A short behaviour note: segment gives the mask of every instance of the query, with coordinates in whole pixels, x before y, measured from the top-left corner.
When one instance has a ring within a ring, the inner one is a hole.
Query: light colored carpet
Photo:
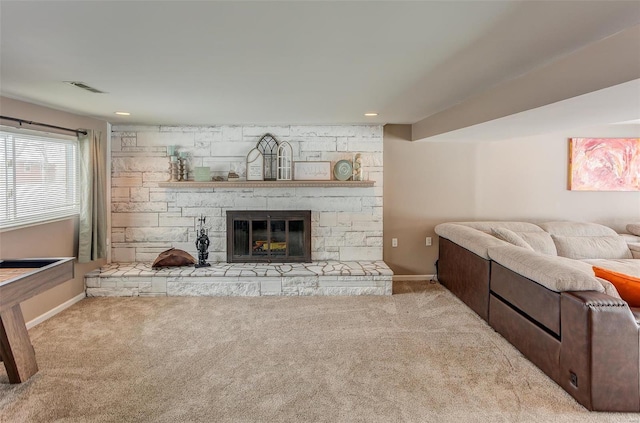
[[[391,297],[187,298],[88,298],[30,330],[41,372],[22,385],[9,385],[3,368],[0,372],[0,422],[457,422],[640,422],[639,414],[591,413],[585,410],[443,287],[427,283],[405,283],[395,286],[397,294]]]

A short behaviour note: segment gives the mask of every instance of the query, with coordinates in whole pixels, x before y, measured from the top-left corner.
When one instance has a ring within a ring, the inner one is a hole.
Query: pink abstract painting
[[[585,191],[640,191],[640,138],[570,138],[570,150],[569,189]]]

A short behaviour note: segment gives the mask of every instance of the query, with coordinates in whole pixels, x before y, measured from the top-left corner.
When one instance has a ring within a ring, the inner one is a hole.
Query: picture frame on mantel
[[[264,180],[264,164],[263,155],[256,147],[249,152],[247,156],[246,171],[246,181],[260,181]]]
[[[299,161],[294,163],[293,170],[293,179],[299,181],[327,181],[331,180],[331,161],[321,161],[303,162]]]

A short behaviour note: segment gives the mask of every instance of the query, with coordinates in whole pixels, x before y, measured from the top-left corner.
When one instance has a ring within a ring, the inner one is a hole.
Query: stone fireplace
[[[311,262],[311,211],[227,211],[227,263],[249,263],[253,262],[276,263]]]
[[[86,291],[88,296],[271,295],[392,295],[392,272],[382,260],[383,152],[383,133],[381,125],[297,126],[138,126],[116,125],[112,127],[111,150],[111,263],[85,276]],[[230,170],[245,177],[246,156],[266,132],[291,145],[294,161],[329,161],[333,167],[338,160],[352,160],[360,152],[365,179],[373,182],[362,185],[283,183],[272,181],[256,184],[169,183],[167,147],[172,146],[187,157],[188,168],[209,167],[213,176],[226,177]],[[252,262],[238,263],[228,257],[236,248],[228,245],[228,213],[253,212],[271,210],[272,221],[251,228],[260,239],[245,239],[240,256],[255,256],[253,248],[264,249],[264,241],[271,242],[267,263]],[[197,219],[205,215],[210,241],[208,267],[152,269],[151,264],[160,252],[172,247],[184,250],[196,256]],[[272,215],[275,210],[293,213],[304,209],[310,229],[304,236],[305,249],[310,247],[310,259],[294,263],[290,258],[283,262],[275,261],[283,249],[294,250],[301,243],[297,231],[297,219],[289,220],[289,235],[282,240],[282,232],[287,226],[280,217]]]
[[[196,256],[197,219],[202,215],[206,216],[210,236],[209,262],[227,263],[227,211],[285,210],[309,210],[311,223],[311,261],[382,261],[383,130],[381,125],[299,126],[295,125],[281,126],[140,126],[114,125],[112,129],[111,206],[111,259],[116,263],[152,262],[160,252],[172,247],[182,249]],[[187,157],[188,167],[206,166],[211,168],[213,176],[227,176],[230,169],[245,177],[246,156],[266,132],[292,145],[294,161],[329,161],[333,164],[342,159],[352,160],[355,153],[361,153],[365,178],[376,183],[373,187],[256,187],[160,187],[160,183],[169,180],[167,146],[174,146]]]

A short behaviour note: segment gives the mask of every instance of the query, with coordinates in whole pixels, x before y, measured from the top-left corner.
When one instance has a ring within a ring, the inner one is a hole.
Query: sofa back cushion
[[[556,292],[571,291],[591,291],[604,292],[605,290],[603,286],[594,275],[592,271],[592,266],[587,263],[562,257],[545,255],[521,248],[517,248],[511,245],[490,247],[488,252],[491,259],[503,266]]]
[[[460,224],[492,235],[502,240],[518,246],[524,247],[527,243],[534,251],[549,255],[557,255],[555,245],[550,235],[537,225],[529,222],[515,221],[479,221],[477,222],[461,222]],[[502,235],[496,235],[496,229]],[[508,235],[503,234],[508,233]]]
[[[532,247],[534,251],[548,255],[554,256],[558,255],[556,247],[551,235],[545,232],[519,232],[518,234]]]
[[[606,226],[594,223],[588,222],[562,221],[553,221],[538,224],[540,228],[552,235],[565,236],[617,236],[618,234],[612,229]]]
[[[510,243],[516,246],[528,249],[534,251],[530,244],[525,241],[520,235],[513,231],[505,228],[492,228],[491,234],[498,238]]]
[[[640,259],[640,242],[636,243],[627,243],[628,246],[634,259]]]
[[[514,232],[532,232],[545,233],[541,228],[534,224],[526,222],[494,221],[481,221],[477,222],[459,222],[443,223],[436,226],[434,231],[441,237],[447,239],[459,245],[485,259],[489,259],[488,252],[488,247],[505,245],[505,241],[492,235],[492,230],[496,228],[503,228],[508,229]]]
[[[457,224],[463,225],[486,233],[491,234],[491,231],[496,228],[503,228],[508,229],[517,233],[520,232],[543,232],[539,226],[528,222],[512,221],[479,221],[475,222],[457,222]]]
[[[539,226],[551,235],[559,256],[575,259],[623,259],[632,258],[631,252],[625,240],[611,228],[596,223],[563,221],[561,222],[551,222],[541,223]]]
[[[628,259],[632,258],[631,252],[627,244],[622,237],[617,235],[613,236],[560,236],[552,235],[559,256],[580,260],[587,259]]]
[[[640,236],[640,223],[631,223],[627,225],[626,224],[626,228],[629,233],[638,236]]]
[[[505,241],[517,246],[541,253],[555,256],[557,253],[555,245],[552,238],[548,233],[541,231],[514,231],[504,228],[493,228],[491,232],[494,236]]]

